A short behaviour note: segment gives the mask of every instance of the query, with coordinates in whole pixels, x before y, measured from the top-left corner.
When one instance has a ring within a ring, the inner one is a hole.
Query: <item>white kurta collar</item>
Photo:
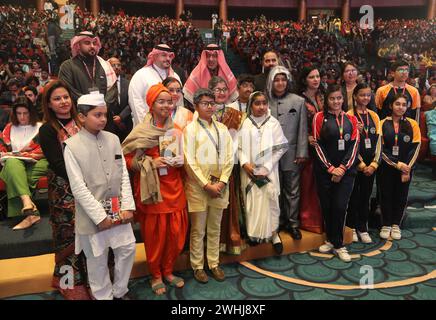
[[[260,117],[256,117],[252,116],[251,117],[255,122],[259,124],[264,122],[267,117],[267,114],[264,115]]]

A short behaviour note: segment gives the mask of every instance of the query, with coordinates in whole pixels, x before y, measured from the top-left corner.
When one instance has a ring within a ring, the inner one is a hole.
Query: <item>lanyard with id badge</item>
[[[395,156],[399,156],[398,136],[399,134],[399,124],[396,124],[393,120],[393,125],[395,134],[394,141],[394,145],[392,149],[392,155]]]
[[[88,89],[89,94],[97,94],[99,93],[99,89],[96,85],[95,79],[96,75],[96,59],[95,57],[93,63],[92,74],[88,67],[86,63],[82,60],[82,62],[89,78],[92,84],[92,87]]]
[[[369,137],[370,122],[369,119],[369,112],[367,111],[363,114],[366,114],[366,117],[367,123],[364,122],[359,112],[357,112],[359,119],[363,125],[363,129],[365,133],[366,137],[364,140],[365,145],[365,149],[371,149],[371,140]]]
[[[345,141],[343,137],[344,121],[344,112],[341,112],[341,122],[340,124],[337,115],[335,119],[336,120],[339,130],[340,138],[338,141],[338,150],[340,151],[344,151],[345,149]]]
[[[220,138],[219,131],[216,125],[212,120],[213,125],[217,135],[217,142],[214,138],[206,126],[198,119],[199,120],[197,120],[201,127],[204,129],[210,140],[214,145],[216,150],[217,155],[217,159],[218,171],[220,171],[216,173],[212,173],[209,177],[209,181],[212,185],[220,182],[220,173],[221,169],[220,162]],[[222,193],[221,196],[222,198]]]

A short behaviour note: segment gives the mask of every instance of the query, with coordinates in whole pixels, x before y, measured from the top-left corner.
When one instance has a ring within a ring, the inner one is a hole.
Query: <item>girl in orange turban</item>
[[[166,87],[160,83],[150,87],[146,97],[150,110],[145,117],[143,122],[135,127],[123,143],[123,150],[129,170],[134,171],[134,196],[137,210],[136,219],[140,223],[142,236],[146,252],[148,268],[152,277],[151,286],[154,293],[160,296],[166,292],[165,282],[180,289],[184,284],[183,279],[173,275],[173,268],[176,260],[184,246],[188,223],[185,194],[182,179],[183,154],[180,144],[181,130],[174,124],[170,115],[173,103],[170,93]],[[174,154],[167,155],[163,146],[163,138],[172,142],[171,145],[176,146]]]

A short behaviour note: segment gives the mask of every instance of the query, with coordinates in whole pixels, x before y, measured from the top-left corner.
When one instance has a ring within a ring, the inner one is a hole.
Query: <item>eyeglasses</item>
[[[209,106],[213,107],[217,104],[213,101],[202,101],[198,103],[199,106],[203,108],[207,108]]]
[[[408,73],[409,71],[409,69],[407,68],[403,68],[405,69],[397,69],[396,71],[400,73]]]
[[[215,94],[216,93],[226,93],[228,90],[228,88],[217,88],[213,90]]]

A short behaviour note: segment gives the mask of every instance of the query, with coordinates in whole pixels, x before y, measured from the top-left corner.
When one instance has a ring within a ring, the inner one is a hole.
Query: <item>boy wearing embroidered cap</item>
[[[133,212],[135,208],[128,173],[118,137],[111,133],[103,131],[107,120],[107,108],[102,94],[88,94],[80,97],[78,103],[79,118],[83,125],[82,129],[74,136],[65,141],[64,157],[68,176],[76,204],[75,245],[76,255],[83,250],[87,259],[88,279],[94,298],[98,300],[125,299],[128,291],[127,287],[135,255],[135,238],[130,223],[133,219]],[[107,264],[109,246],[113,249],[115,260],[114,284],[111,283]]]

